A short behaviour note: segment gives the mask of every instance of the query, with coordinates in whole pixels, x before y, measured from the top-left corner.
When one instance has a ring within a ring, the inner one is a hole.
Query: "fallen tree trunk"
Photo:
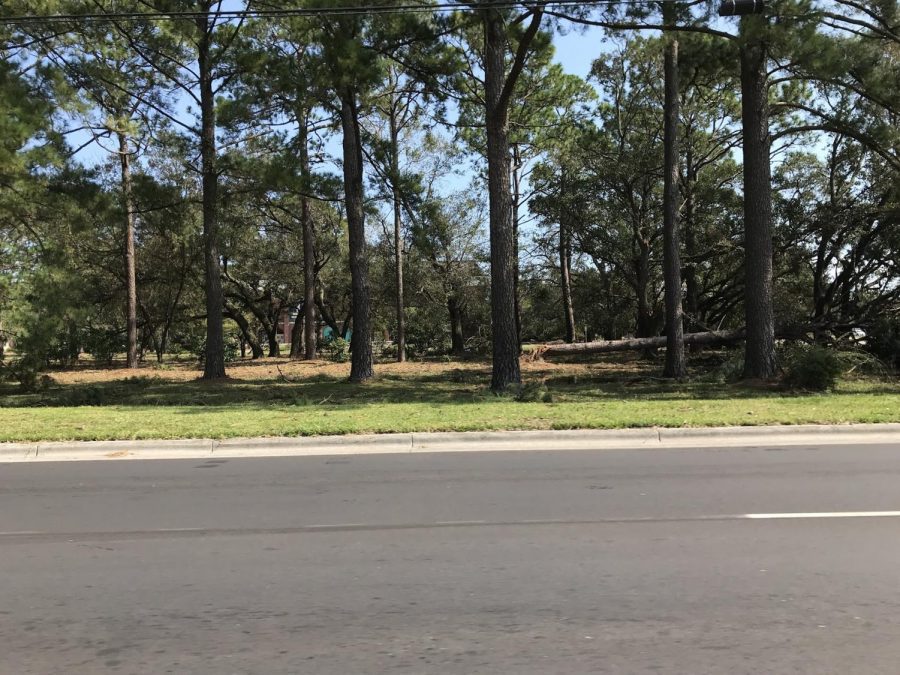
[[[650,349],[665,348],[667,339],[665,335],[645,338],[631,338],[627,339],[568,344],[563,343],[539,345],[527,353],[528,358],[535,359],[571,355],[586,355],[626,351],[636,351]],[[717,331],[684,334],[684,345],[722,346],[734,344],[744,339],[746,332],[742,329],[737,330]]]

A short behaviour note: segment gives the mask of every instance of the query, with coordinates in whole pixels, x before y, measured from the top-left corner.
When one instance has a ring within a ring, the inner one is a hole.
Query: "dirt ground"
[[[110,382],[131,377],[153,377],[163,381],[180,382],[195,380],[203,375],[198,364],[187,362],[148,363],[136,369],[130,369],[115,365],[97,365],[87,360],[72,368],[53,371],[50,376],[61,385]],[[283,357],[243,361],[227,364],[228,378],[239,381],[280,380],[296,381],[311,378],[346,378],[349,374],[350,363],[334,363],[326,360],[306,361],[294,361]],[[634,359],[607,360],[593,363],[562,363],[546,361],[533,361],[522,358],[521,366],[524,378],[555,376],[620,376],[625,375],[638,376],[651,373],[655,367],[653,363]],[[446,376],[450,378],[463,372],[473,376],[482,372],[487,379],[490,375],[490,363],[485,361],[459,361],[427,360],[429,361],[387,362],[375,364],[376,376],[411,379]]]

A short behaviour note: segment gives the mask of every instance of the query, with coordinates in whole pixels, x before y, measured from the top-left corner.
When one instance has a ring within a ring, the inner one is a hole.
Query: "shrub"
[[[325,349],[328,357],[331,361],[339,363],[347,362],[350,357],[350,345],[348,341],[340,337],[336,337],[329,341],[325,345]]]
[[[486,356],[491,354],[492,346],[491,337],[492,336],[480,333],[467,339],[465,343],[465,351],[472,354],[480,356]]]
[[[742,378],[743,374],[744,357],[742,351],[736,351],[732,352],[727,352],[727,356],[719,363],[711,367],[700,375],[697,379],[703,382],[708,382],[718,384],[724,384],[738,381]]]
[[[867,329],[866,341],[868,350],[889,367],[895,370],[900,370],[900,319],[885,317],[875,323],[871,328]]]
[[[44,390],[53,382],[49,376],[41,374],[43,364],[37,359],[26,356],[21,358],[0,363],[0,381],[6,381],[17,382],[24,392],[32,392]]]
[[[868,351],[860,349],[840,350],[837,354],[844,367],[845,375],[854,374],[864,375],[878,377],[885,377],[891,375],[893,369],[890,366]]]
[[[83,350],[91,354],[97,362],[111,363],[116,354],[126,351],[126,346],[122,335],[112,329],[86,329],[83,333],[81,343]]]
[[[228,363],[234,362],[240,360],[240,342],[238,338],[232,335],[226,335],[224,341],[224,360]]]
[[[520,386],[515,396],[515,400],[519,402],[536,402],[549,403],[553,400],[552,395],[548,390],[545,382],[532,382]]]
[[[102,387],[95,385],[85,385],[65,392],[59,399],[60,403],[67,406],[97,406],[106,405],[108,397]]]
[[[380,357],[385,360],[396,360],[398,353],[398,345],[394,343],[383,342],[380,347]]]
[[[223,348],[224,362],[229,363],[240,360],[240,344],[239,339],[231,335],[224,335]],[[199,345],[195,345],[195,356],[200,363],[204,363],[206,351],[206,344],[205,339]]]
[[[122,385],[126,387],[132,387],[139,388],[161,383],[163,380],[156,376],[151,377],[145,376],[130,376],[132,377],[127,377],[122,380]]]
[[[196,356],[202,361],[205,350],[205,330],[198,324],[191,324],[173,333],[170,340],[170,352],[177,354],[188,354]]]
[[[450,343],[449,330],[441,314],[436,316],[430,313],[420,311],[416,308],[410,308],[407,316],[406,337],[407,355],[411,358],[422,356],[433,356],[442,354],[450,351]]]
[[[823,391],[834,388],[838,378],[845,370],[845,365],[838,354],[825,348],[816,346],[795,350],[789,354],[785,370],[784,384],[790,389],[812,391]]]

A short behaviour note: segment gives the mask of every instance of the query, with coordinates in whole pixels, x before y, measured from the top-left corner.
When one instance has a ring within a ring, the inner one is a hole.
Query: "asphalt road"
[[[30,673],[451,673],[900,673],[900,513],[900,484],[900,446],[482,453],[211,460],[178,460],[0,464],[0,673],[14,675]]]

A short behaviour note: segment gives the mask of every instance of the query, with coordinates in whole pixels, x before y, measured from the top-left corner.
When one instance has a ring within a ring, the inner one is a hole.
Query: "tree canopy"
[[[706,3],[608,3],[558,7],[484,0],[451,10],[423,1],[398,12],[393,3],[296,0],[279,6],[211,0],[93,3],[10,1],[0,8],[0,358],[20,369],[72,362],[87,353],[102,361],[125,357],[128,365],[186,355],[204,360],[206,378],[220,378],[235,358],[348,356],[356,382],[373,376],[378,358],[404,359],[443,354],[492,356],[495,390],[517,385],[521,343],[671,335],[725,329],[747,331],[746,376],[767,378],[776,372],[775,338],[784,334],[826,344],[852,343],[895,363],[900,332],[900,51],[900,5],[897,1],[789,0],[764,15],[720,20]],[[593,64],[586,76],[571,73],[553,45],[563,31],[570,43],[579,33]],[[684,363],[674,363],[665,374],[683,377]]]

